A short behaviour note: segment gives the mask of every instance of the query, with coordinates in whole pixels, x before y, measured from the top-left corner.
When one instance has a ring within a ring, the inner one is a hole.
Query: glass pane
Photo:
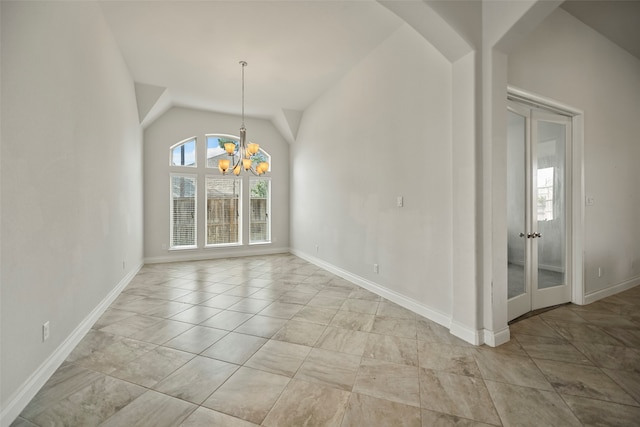
[[[171,247],[196,246],[196,177],[171,175],[171,182]]]
[[[238,159],[237,153],[239,141],[237,138],[232,138],[223,136],[209,135],[207,138],[207,159],[206,168],[218,168],[218,161],[222,159],[230,159],[230,157],[225,150],[224,143],[234,143],[236,147],[235,148],[233,159],[230,163],[235,164]]]
[[[525,269],[526,253],[526,238],[519,235],[525,232],[525,175],[526,169],[525,160],[525,117],[509,111],[508,116],[507,165],[507,196],[508,246],[508,298],[512,298],[526,293]]]
[[[566,129],[564,124],[549,122],[539,120],[537,127],[538,134],[537,149],[537,164],[536,187],[533,192],[537,206],[537,231],[542,236],[537,238],[538,256],[538,289],[547,288],[565,284],[565,231],[566,227],[565,214],[565,147]]]
[[[176,146],[172,148],[171,161],[171,166],[183,166],[196,167],[196,140],[192,139]]]
[[[242,180],[231,178],[232,179],[207,177],[206,183],[207,201],[207,220],[206,243],[208,245],[239,243],[240,235],[240,207]]]
[[[250,243],[265,242],[270,241],[270,180],[266,179],[250,178]]]

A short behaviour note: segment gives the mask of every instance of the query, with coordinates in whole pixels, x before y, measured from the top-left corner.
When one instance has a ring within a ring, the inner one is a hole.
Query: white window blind
[[[171,203],[170,209],[171,241],[171,247],[175,248],[196,247],[197,243],[196,237],[197,223],[197,202],[196,198],[197,190],[197,177],[194,175],[182,175],[172,174],[170,179]]]
[[[207,220],[206,241],[206,245],[236,244],[241,242],[241,206],[242,178],[220,178],[212,176],[206,176],[206,183]]]
[[[270,242],[271,238],[270,233],[270,207],[271,203],[270,196],[270,180],[263,178],[257,178],[251,177],[250,182],[250,243],[261,243]]]

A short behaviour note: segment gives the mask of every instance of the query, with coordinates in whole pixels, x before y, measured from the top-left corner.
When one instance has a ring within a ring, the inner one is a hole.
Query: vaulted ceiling
[[[239,115],[241,100],[240,60],[247,61],[246,75],[246,115],[272,119],[279,117],[295,122],[306,107],[333,85],[355,65],[402,25],[402,20],[376,0],[327,1],[323,0],[251,1],[105,1],[100,2],[103,12],[135,81],[141,119],[154,108],[157,115],[164,106],[176,105]],[[640,1],[567,1],[562,7],[640,59]],[[448,7],[445,2],[437,5],[436,10]]]

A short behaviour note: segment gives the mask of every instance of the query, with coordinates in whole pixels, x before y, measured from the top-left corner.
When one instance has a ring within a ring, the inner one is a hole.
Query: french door
[[[508,318],[511,320],[533,310],[571,301],[570,261],[570,188],[571,118],[544,110],[509,101],[508,108],[507,166],[508,272]]]

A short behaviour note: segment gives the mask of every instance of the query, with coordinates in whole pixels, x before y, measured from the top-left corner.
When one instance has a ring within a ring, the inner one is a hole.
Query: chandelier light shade
[[[240,128],[240,140],[238,144],[231,142],[224,143],[224,149],[230,159],[223,159],[219,160],[218,167],[219,171],[224,175],[231,171],[236,176],[240,174],[242,170],[249,171],[255,175],[261,175],[268,171],[269,167],[269,162],[263,161],[263,156],[259,156],[259,143],[246,143],[246,130],[244,120],[244,69],[248,64],[244,61],[239,62],[242,68],[242,124]]]

